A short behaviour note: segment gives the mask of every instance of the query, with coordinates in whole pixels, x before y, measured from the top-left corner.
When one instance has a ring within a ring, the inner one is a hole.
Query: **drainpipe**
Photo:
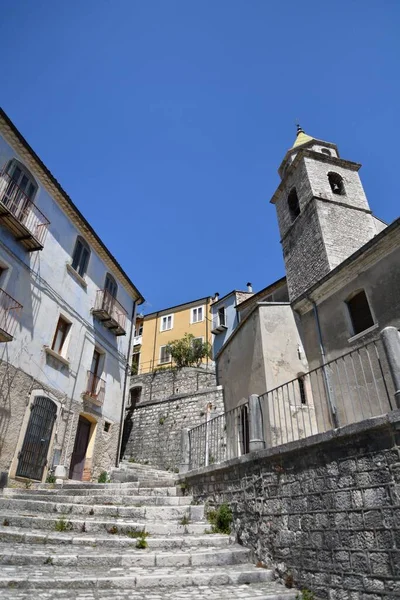
[[[331,414],[333,422],[334,427],[338,429],[339,424],[336,405],[335,403],[333,390],[330,381],[329,372],[326,366],[326,356],[323,342],[321,329],[318,310],[317,306],[315,302],[309,298],[313,306],[313,311],[317,330],[321,356],[322,360],[322,368],[325,386],[329,407]]]
[[[121,449],[125,407],[127,382],[130,375],[130,371],[131,367],[129,361],[131,357],[131,348],[133,332],[135,326],[136,308],[136,299],[133,303],[131,321],[130,333],[129,335],[128,352],[127,356],[128,360],[126,364],[124,382],[122,399],[121,410],[120,424],[118,438],[117,450],[115,466],[118,467],[120,460],[120,453]]]

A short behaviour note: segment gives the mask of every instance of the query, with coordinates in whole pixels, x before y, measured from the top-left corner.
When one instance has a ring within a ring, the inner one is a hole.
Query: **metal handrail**
[[[97,311],[102,310],[108,314],[111,318],[115,320],[122,329],[126,330],[126,322],[128,314],[124,307],[119,303],[115,297],[106,290],[97,290],[94,310]]]
[[[10,213],[25,227],[26,227],[39,243],[43,244],[45,235],[50,222],[47,218],[35,204],[29,198],[12,177],[4,170],[0,175],[0,203],[5,206]]]
[[[9,335],[13,335],[14,329],[16,325],[17,321],[17,317],[23,306],[6,292],[0,288],[0,328],[4,331]]]
[[[89,370],[87,372],[87,382],[85,394],[86,395],[96,399],[100,404],[103,404],[105,395],[106,381],[98,376],[97,374]]]

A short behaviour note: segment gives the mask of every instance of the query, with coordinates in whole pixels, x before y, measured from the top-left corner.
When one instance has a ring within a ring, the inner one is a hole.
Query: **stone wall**
[[[0,359],[0,471],[14,475],[18,464],[17,454],[20,450],[23,442],[30,414],[29,406],[37,395],[45,395],[57,403],[58,409],[55,423],[47,457],[48,462],[43,474],[43,480],[45,479],[49,468],[54,464],[64,464],[68,471],[74,445],[79,416],[81,414],[97,425],[94,431],[95,438],[91,457],[86,459],[83,480],[97,479],[101,471],[105,470],[109,471],[114,465],[117,451],[118,433],[119,424],[106,419],[102,414],[102,409],[87,401],[75,402],[52,387],[44,384],[23,371]],[[106,420],[110,425],[108,431],[103,430]]]
[[[207,370],[203,368],[190,367],[179,369],[160,369],[151,373],[132,376],[130,381],[131,389],[141,387],[140,403],[147,402],[155,402],[164,400],[174,395],[196,392],[216,385],[216,377],[214,369]]]
[[[293,577],[294,585],[314,591],[317,597],[335,600],[392,600],[400,596],[400,410],[387,415],[276,448],[266,450],[221,464],[191,472],[181,480],[187,482],[196,500],[214,505],[227,501],[233,509],[235,531],[240,542],[253,550],[255,558],[275,567],[277,575],[287,582]]]
[[[124,458],[132,458],[137,462],[146,463],[164,469],[177,470],[181,459],[180,450],[181,429],[186,428],[193,428],[205,422],[207,417],[207,408],[209,404],[212,417],[224,412],[224,403],[222,386],[216,386],[215,373],[207,372],[202,369],[189,368],[173,371],[160,371],[153,374],[147,374],[131,378],[131,385],[142,384],[142,393],[139,403],[134,407],[128,407],[125,423],[125,429],[129,427],[130,433],[124,452]]]

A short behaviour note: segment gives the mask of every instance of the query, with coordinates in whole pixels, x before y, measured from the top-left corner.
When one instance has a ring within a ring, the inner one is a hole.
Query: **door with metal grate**
[[[37,396],[31,406],[31,413],[22,448],[19,454],[18,466],[16,473],[17,476],[38,480],[42,479],[44,469],[47,463],[47,455],[55,420],[57,416],[57,405],[47,397]]]

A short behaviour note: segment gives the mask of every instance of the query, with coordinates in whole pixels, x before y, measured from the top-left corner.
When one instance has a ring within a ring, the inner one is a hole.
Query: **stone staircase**
[[[228,599],[295,600],[296,591],[287,589],[272,580],[272,571],[254,566],[248,550],[236,544],[231,536],[205,533],[210,527],[204,517],[204,506],[192,505],[192,497],[182,495],[182,490],[176,486],[174,475],[144,466],[127,463],[113,473],[112,483],[98,484],[67,482],[61,489],[48,484],[39,484],[33,489],[6,488],[0,498],[0,596],[3,600],[28,598],[78,600],[107,599],[160,600],[205,599],[224,600]],[[140,535],[145,530],[147,537]]]

